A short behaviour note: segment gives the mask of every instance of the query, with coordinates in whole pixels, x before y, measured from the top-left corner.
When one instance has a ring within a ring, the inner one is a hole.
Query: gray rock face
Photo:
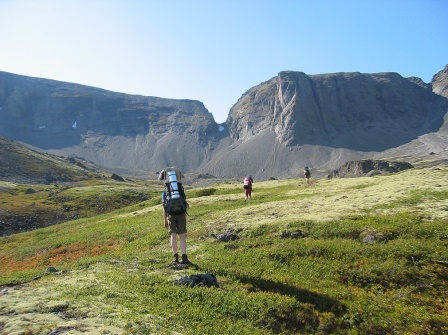
[[[448,98],[448,65],[446,65],[444,69],[436,74],[433,78],[431,82],[433,92],[442,96],[446,98]]]
[[[358,73],[340,73],[308,76],[302,72],[280,72],[278,76],[249,90],[231,109],[227,122],[230,134],[236,140],[246,140],[266,129],[274,132],[277,140],[284,145],[318,145],[360,151],[382,151],[405,144],[425,133],[436,131],[441,127],[446,110],[441,106],[447,102],[431,92],[429,85],[415,79],[406,79],[395,73],[362,74]]]
[[[87,86],[29,77],[0,72],[0,134],[13,140],[25,142],[54,153],[78,155],[106,166],[119,166],[142,170],[155,169],[168,165],[182,165],[188,170],[196,168],[206,156],[209,147],[221,135],[211,113],[200,102],[191,100],[177,100],[121,94]],[[193,150],[193,154],[187,152],[181,153],[182,147]],[[164,147],[163,152],[157,148]]]

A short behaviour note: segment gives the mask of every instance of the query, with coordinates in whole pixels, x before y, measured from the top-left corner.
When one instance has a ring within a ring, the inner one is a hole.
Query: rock
[[[61,327],[48,333],[48,335],[60,335],[70,331],[77,329],[74,327]]]
[[[373,228],[367,227],[366,227],[362,233],[361,231],[359,238],[362,242],[367,243],[374,243],[378,241],[383,241],[385,238],[383,233],[377,232],[377,230]]]
[[[222,242],[226,242],[233,241],[239,238],[238,237],[236,234],[232,233],[222,233],[224,234],[219,234],[217,237],[218,241]]]
[[[193,287],[199,285],[199,286],[214,287],[219,287],[219,284],[214,274],[210,274],[208,273],[206,274],[196,274],[188,276],[181,277],[180,279],[175,281],[175,284],[188,286],[189,287]]]
[[[47,268],[46,273],[56,273],[60,270],[57,270],[55,267],[51,266]]]
[[[25,190],[25,194],[33,194],[37,192],[33,189],[31,188],[30,188],[29,188]]]
[[[125,182],[124,178],[114,173],[113,173],[111,177],[111,179],[122,182]]]
[[[237,234],[232,230],[229,230],[229,231],[217,234],[213,234],[212,232],[211,236],[218,240],[220,242],[225,242],[234,241],[238,239],[239,238]]]
[[[346,163],[338,169],[333,171],[328,177],[329,179],[339,177],[349,177],[372,176],[383,173],[392,173],[399,172],[404,170],[413,168],[414,166],[407,162],[390,162],[382,160],[369,160],[365,160],[351,161]]]
[[[292,238],[294,239],[301,238],[305,237],[305,234],[300,230],[296,230],[294,231],[282,232],[280,236],[278,236],[282,239],[287,238]]]
[[[370,235],[366,235],[363,239],[363,242],[367,243],[371,243],[375,242],[376,238],[376,236],[372,234],[368,234]]]

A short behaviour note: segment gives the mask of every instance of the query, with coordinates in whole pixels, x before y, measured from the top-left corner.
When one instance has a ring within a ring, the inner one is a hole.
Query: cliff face
[[[446,100],[432,93],[430,86],[416,80],[404,78],[395,73],[364,74],[358,73],[341,73],[309,76],[299,72],[281,72],[278,76],[249,90],[231,109],[227,122],[230,134],[236,140],[244,140],[265,129],[275,132],[278,141],[286,145],[320,145],[359,151],[383,151],[406,143],[427,132],[437,131],[443,123],[443,116],[446,112]]]
[[[446,65],[444,69],[436,74],[433,78],[431,82],[433,92],[442,96],[446,98],[448,98],[448,65]]]
[[[86,86],[30,77],[21,76],[0,72],[0,134],[11,139],[24,142],[55,153],[79,155],[104,165],[146,170],[159,168],[167,164],[181,164],[191,168],[197,167],[205,156],[206,148],[212,145],[221,134],[212,116],[200,102],[191,100],[177,100],[121,94]],[[195,155],[180,155],[168,152],[158,152],[157,147],[169,148],[169,150],[180,151],[177,144],[180,140],[184,146],[192,146]]]

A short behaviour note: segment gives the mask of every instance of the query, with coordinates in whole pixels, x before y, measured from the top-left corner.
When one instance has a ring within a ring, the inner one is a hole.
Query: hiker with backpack
[[[244,180],[243,187],[245,191],[245,201],[247,201],[249,199],[251,199],[252,187],[253,180],[251,176],[249,175],[250,176],[246,176]]]
[[[191,263],[188,259],[186,250],[187,248],[186,238],[187,230],[187,221],[186,219],[188,204],[186,200],[186,196],[181,181],[183,176],[179,169],[174,167],[170,167],[162,170],[159,176],[159,180],[163,180],[165,184],[165,189],[162,195],[162,208],[165,228],[169,229],[171,247],[173,252],[173,258],[172,263],[191,264]],[[179,261],[178,245],[177,236],[180,240],[181,260]]]
[[[307,165],[304,169],[304,176],[307,184],[311,183],[310,182],[310,170],[308,166]]]

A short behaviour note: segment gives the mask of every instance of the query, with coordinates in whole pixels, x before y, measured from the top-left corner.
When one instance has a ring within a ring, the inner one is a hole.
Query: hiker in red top
[[[251,199],[252,187],[253,180],[251,176],[246,176],[244,180],[244,183],[243,187],[245,191],[245,201],[247,201],[249,199]]]

